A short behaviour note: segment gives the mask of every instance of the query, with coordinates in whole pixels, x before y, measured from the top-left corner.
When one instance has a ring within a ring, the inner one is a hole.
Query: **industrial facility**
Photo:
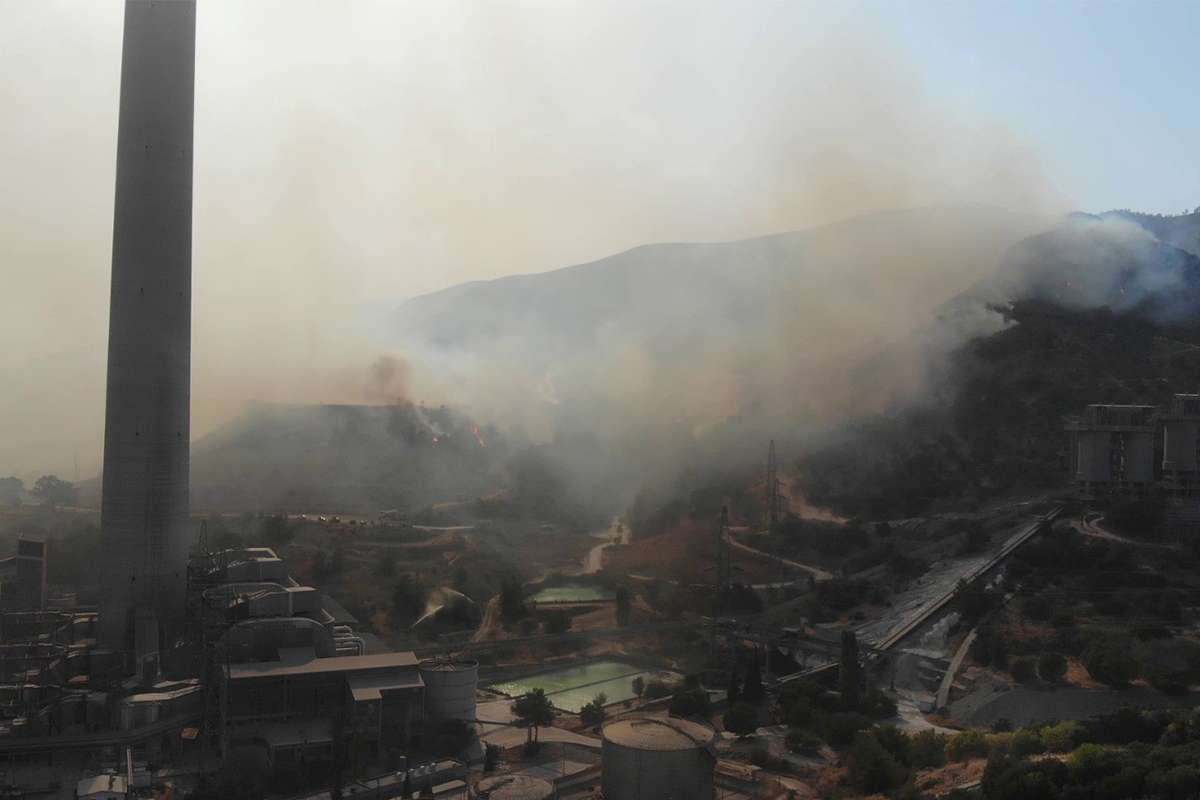
[[[467,765],[484,761],[477,720],[479,662],[459,655],[392,651],[317,588],[295,580],[275,550],[267,547],[210,547],[204,528],[194,537],[189,505],[192,189],[196,0],[126,0],[121,72],[98,571],[106,576],[98,608],[47,596],[48,544],[34,535],[18,538],[15,555],[0,561],[0,754],[9,765],[48,763],[67,755],[96,769],[72,787],[74,798],[171,797],[177,784],[208,797],[218,776],[237,781],[251,770],[270,777],[270,788],[355,784],[366,766],[391,765],[390,773],[373,778],[370,797],[469,797],[508,800],[559,797],[555,781],[527,774],[495,774],[470,783]],[[707,796],[712,794],[711,729],[680,721],[629,721],[610,727],[605,740],[613,798]],[[43,785],[21,788],[10,782],[11,797],[62,790],[52,771]],[[453,739],[457,762],[431,755],[450,730],[467,736]],[[667,785],[686,794],[660,794]]]
[[[1069,470],[1073,481],[1082,494],[1092,496],[1144,494],[1156,488],[1175,496],[1193,496],[1200,490],[1197,478],[1198,452],[1200,448],[1200,394],[1176,394],[1166,408],[1150,405],[1089,405],[1081,416],[1067,421]]]
[[[714,796],[714,772],[717,760],[715,745],[716,734],[711,727],[690,720],[658,717],[634,717],[615,721],[603,727],[603,790],[606,800],[684,800],[688,798],[710,798]]]

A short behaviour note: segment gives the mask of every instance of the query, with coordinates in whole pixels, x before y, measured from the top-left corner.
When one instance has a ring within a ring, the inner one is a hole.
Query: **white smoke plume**
[[[729,415],[821,420],[870,405],[915,373],[899,362],[874,395],[847,379],[846,367],[897,340],[932,308],[989,270],[1004,247],[1066,205],[1043,177],[1036,157],[1012,131],[929,99],[884,33],[831,6],[755,3],[310,3],[209,1],[199,8],[195,161],[193,431],[202,436],[253,401],[380,402],[370,368],[382,355],[408,359],[402,382],[406,398],[461,403],[490,420],[549,437],[567,413],[591,418],[606,447],[619,452],[655,433],[676,448]],[[0,474],[71,473],[76,452],[85,478],[99,468],[121,21],[120,3],[57,5],[49,2],[8,7],[0,36],[0,108],[15,124],[0,126],[4,194],[0,198],[0,255],[6,285],[0,303]],[[401,299],[464,281],[551,269],[658,241],[720,241],[808,228],[880,210],[982,202],[1023,212],[979,231],[954,223],[955,213],[905,234],[847,228],[856,241],[817,237],[764,313],[769,334],[745,340],[731,319],[711,339],[729,343],[700,361],[665,362],[619,329],[601,330],[593,361],[527,371],[500,348],[470,372],[398,348],[387,323]]]

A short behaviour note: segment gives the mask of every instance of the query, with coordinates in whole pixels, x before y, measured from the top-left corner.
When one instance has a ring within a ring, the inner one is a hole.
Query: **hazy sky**
[[[194,432],[202,435],[250,399],[343,400],[359,398],[377,336],[363,336],[364,320],[406,297],[466,280],[548,269],[599,257],[648,241],[734,238],[809,226],[869,210],[949,201],[1175,211],[1200,204],[1200,111],[1192,96],[1189,52],[1200,29],[1200,3],[892,2],[465,2],[201,0],[198,13],[194,260]],[[72,472],[76,452],[84,478],[98,465],[104,371],[122,3],[103,0],[0,0],[0,473]]]

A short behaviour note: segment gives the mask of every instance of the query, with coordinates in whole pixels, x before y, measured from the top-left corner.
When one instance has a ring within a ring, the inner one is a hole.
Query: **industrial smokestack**
[[[104,560],[101,639],[107,647],[136,650],[140,659],[157,659],[159,629],[182,617],[189,532],[189,468],[192,196],[195,26],[195,0],[127,0],[125,8],[116,175],[101,528]]]

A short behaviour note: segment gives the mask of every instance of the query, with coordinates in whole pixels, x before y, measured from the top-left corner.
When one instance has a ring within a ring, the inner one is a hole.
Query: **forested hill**
[[[1118,210],[1108,212],[1101,217],[1124,219],[1132,222],[1147,230],[1160,241],[1200,257],[1200,207],[1190,213],[1177,215],[1146,214],[1128,210]]]

